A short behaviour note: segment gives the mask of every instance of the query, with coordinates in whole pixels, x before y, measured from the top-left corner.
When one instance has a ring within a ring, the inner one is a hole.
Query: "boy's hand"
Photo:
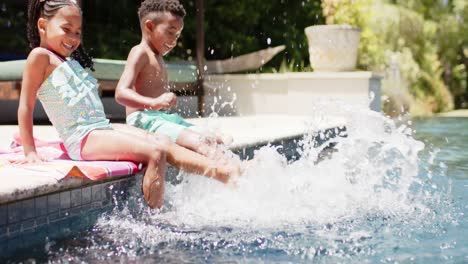
[[[18,160],[14,163],[16,164],[20,164],[35,163],[39,163],[44,161],[46,160],[35,152],[29,152],[29,153],[25,155],[25,158],[21,160]]]
[[[163,94],[157,98],[156,98],[158,107],[153,107],[156,109],[162,109],[166,110],[176,106],[177,102],[177,97],[174,93],[170,92]]]

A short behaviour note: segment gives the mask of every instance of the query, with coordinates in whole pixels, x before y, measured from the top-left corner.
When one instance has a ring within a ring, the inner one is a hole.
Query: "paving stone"
[[[92,200],[92,193],[91,186],[87,186],[89,187],[82,188],[82,203],[83,205],[88,204],[90,204]]]
[[[76,207],[81,206],[82,202],[82,190],[80,187],[79,189],[73,190],[71,192],[71,206],[72,208]]]
[[[9,204],[8,205],[8,224],[16,223],[20,221],[21,221],[21,202],[14,202]]]
[[[0,205],[0,227],[6,225],[8,221],[8,206],[6,205]]]
[[[70,191],[60,192],[60,210],[69,209],[71,205],[71,195]]]
[[[47,198],[48,202],[47,203],[48,211],[49,215],[51,213],[58,212],[60,208],[60,195],[59,193],[55,193],[55,194],[48,195]]]
[[[35,198],[35,203],[36,217],[43,216],[47,215],[48,211],[48,209],[47,204],[48,206],[47,196],[41,196]]]
[[[21,214],[22,220],[25,220],[30,219],[35,217],[35,199],[33,198],[21,202],[22,204]]]

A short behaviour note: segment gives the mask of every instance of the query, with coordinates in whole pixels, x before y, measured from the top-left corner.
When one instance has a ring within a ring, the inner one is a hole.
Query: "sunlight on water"
[[[425,237],[441,234],[445,223],[457,224],[457,216],[446,197],[449,187],[429,180],[435,176],[431,171],[420,173],[420,159],[417,154],[425,148],[423,143],[415,139],[409,122],[396,122],[378,113],[344,106],[340,115],[345,117],[347,137],[338,137],[330,140],[336,144],[331,157],[319,158],[323,146],[314,148],[314,139],[320,135],[313,134],[306,136],[300,145],[301,158],[290,162],[273,147],[264,147],[256,152],[244,175],[236,180],[236,188],[229,188],[215,181],[200,176],[181,174],[182,182],[175,185],[167,184],[165,207],[159,212],[149,210],[141,200],[139,190],[135,187],[133,199],[121,205],[111,214],[100,217],[94,234],[85,248],[75,248],[74,258],[83,254],[83,259],[94,257],[100,259],[124,257],[130,259],[144,255],[153,260],[168,262],[190,261],[197,262],[223,260],[244,261],[248,260],[303,261],[326,256],[323,260],[332,262],[363,259],[387,262],[406,260],[414,260],[415,252],[400,250],[406,247],[417,247]],[[419,257],[432,259],[432,248],[418,251]],[[429,165],[433,163],[438,150],[430,150]],[[452,248],[457,241],[450,241],[441,246]],[[318,120],[311,117],[311,132]]]

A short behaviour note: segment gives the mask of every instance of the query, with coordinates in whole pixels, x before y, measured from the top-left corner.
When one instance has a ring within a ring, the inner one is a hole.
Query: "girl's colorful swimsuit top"
[[[69,60],[62,63],[56,68],[44,82],[39,89],[37,93],[37,97],[41,102],[51,122],[58,132],[70,157],[75,160],[82,160],[81,155],[81,143],[88,133],[95,129],[111,129],[110,123],[105,115],[103,106],[97,90],[97,80],[84,70],[78,62],[74,60]]]

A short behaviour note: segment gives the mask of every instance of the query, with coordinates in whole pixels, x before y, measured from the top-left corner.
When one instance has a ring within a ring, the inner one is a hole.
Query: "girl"
[[[166,160],[173,165],[186,171],[206,175],[227,184],[232,174],[239,174],[239,167],[231,164],[218,164],[199,154],[174,144],[166,137],[158,136],[124,124],[110,124],[104,113],[103,106],[97,92],[97,81],[81,67],[93,67],[93,62],[81,46],[81,34],[82,16],[80,8],[75,0],[30,0],[28,8],[28,37],[32,50],[28,56],[23,76],[23,80],[18,112],[18,117],[20,132],[23,142],[25,158],[24,162],[39,162],[42,158],[37,154],[33,136],[33,111],[36,98],[40,100],[52,124],[56,129],[70,157],[75,160],[127,160],[147,165],[143,180],[143,196],[151,208],[161,207],[163,203],[164,189],[164,177],[166,170]]]

